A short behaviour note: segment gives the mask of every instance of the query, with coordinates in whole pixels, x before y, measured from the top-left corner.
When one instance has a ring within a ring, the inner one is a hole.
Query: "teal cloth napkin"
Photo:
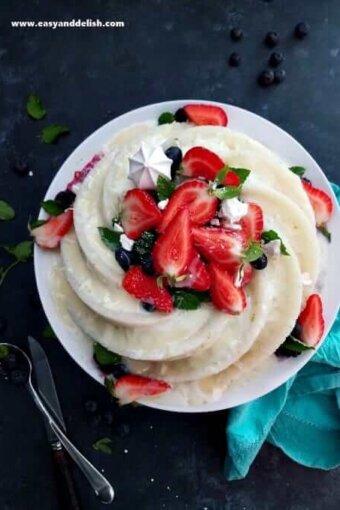
[[[340,466],[340,312],[323,344],[310,361],[298,374],[270,393],[258,399],[230,410],[226,428],[228,451],[225,463],[225,475],[228,480],[235,480],[244,478],[262,445],[266,441],[278,447],[288,456],[304,466],[328,470]],[[340,203],[340,186],[332,185],[335,193]]]

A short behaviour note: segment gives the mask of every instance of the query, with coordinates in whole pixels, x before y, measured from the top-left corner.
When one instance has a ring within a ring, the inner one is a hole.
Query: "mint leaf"
[[[48,220],[35,220],[31,222],[28,225],[29,230],[32,230],[41,226],[48,222],[46,221]]]
[[[216,174],[215,178],[215,182],[221,184],[223,184],[224,181],[226,176],[229,171],[229,167],[228,166],[225,166]]]
[[[237,174],[240,180],[240,184],[243,184],[246,180],[251,172],[248,169],[240,168],[229,167],[230,170]]]
[[[315,348],[304,343],[299,340],[291,335],[286,338],[286,339],[282,345],[277,349],[276,353],[288,356],[295,356],[307,350],[314,350]]]
[[[289,170],[300,177],[302,177],[306,171],[307,170],[303,167],[299,166],[291,166],[293,167],[289,167]]]
[[[256,260],[262,256],[264,252],[262,247],[260,243],[256,242],[250,242],[250,243],[247,248],[244,252],[242,256],[242,260],[246,262],[252,262]]]
[[[329,242],[331,242],[332,238],[332,237],[331,233],[330,233],[325,225],[320,225],[322,226],[318,226],[317,229],[328,241]]]
[[[158,119],[158,124],[160,125],[172,123],[175,121],[175,115],[170,112],[165,112],[161,114]]]
[[[0,359],[3,359],[7,357],[9,353],[9,347],[6,345],[0,345]]]
[[[157,193],[160,201],[161,200],[165,200],[169,198],[175,190],[176,186],[176,184],[168,178],[164,176],[160,175],[157,180]]]
[[[155,232],[149,231],[145,231],[134,244],[133,249],[136,252],[141,256],[148,255],[151,251],[157,238],[157,234]]]
[[[105,387],[112,397],[113,394],[114,386],[114,380],[112,376],[109,376],[104,378],[104,383]]]
[[[121,233],[115,232],[105,227],[98,227],[98,229],[101,239],[106,246],[111,250],[114,252],[115,251],[120,247],[120,239]]]
[[[53,339],[57,338],[55,333],[50,325],[51,324],[47,324],[42,333],[43,338],[49,339]]]
[[[208,300],[208,294],[201,292],[202,293],[186,290],[174,290],[172,293],[175,307],[180,309],[187,310],[193,310],[198,309],[201,305],[201,303]]]
[[[48,200],[41,203],[41,206],[45,212],[51,216],[57,216],[64,212],[64,208],[57,201],[53,200]]]
[[[113,364],[118,363],[121,361],[121,356],[117,354],[110,351],[98,343],[94,343],[94,355],[95,359],[99,365],[109,365]]]
[[[15,213],[14,209],[10,206],[10,204],[3,200],[0,200],[0,220],[6,221],[9,220],[13,219],[15,217]]]
[[[35,95],[30,95],[28,98],[27,102],[26,107],[27,112],[30,117],[36,120],[40,120],[45,117],[46,113],[46,112],[39,97]]]
[[[6,252],[15,257],[18,262],[26,262],[32,255],[33,242],[31,241],[25,241],[21,242],[16,245],[3,245],[1,246]]]
[[[227,186],[222,188],[218,188],[212,191],[213,195],[221,200],[224,200],[234,198],[239,196],[241,191],[241,185],[237,186]]]
[[[109,455],[112,454],[112,449],[110,446],[110,445],[112,442],[111,438],[105,437],[98,440],[92,445],[94,449],[101,452]]]
[[[281,238],[277,233],[277,232],[273,230],[268,230],[270,231],[264,231],[262,234],[262,238],[265,243],[267,243],[273,240],[280,240],[281,244],[281,254],[284,255],[289,255],[289,253],[286,248]]]
[[[42,142],[49,144],[55,143],[61,136],[69,133],[71,131],[66,126],[59,124],[51,124],[42,129],[40,137]]]

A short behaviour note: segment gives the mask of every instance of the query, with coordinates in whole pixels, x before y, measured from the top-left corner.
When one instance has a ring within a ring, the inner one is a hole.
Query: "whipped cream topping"
[[[131,251],[134,244],[134,240],[130,239],[126,234],[122,234],[120,237],[120,241],[123,248],[128,251]]]
[[[171,177],[171,166],[173,162],[171,159],[166,156],[160,145],[156,147],[142,142],[140,149],[131,157],[129,159],[129,170],[128,177],[134,182],[135,186],[141,189],[156,189],[158,176],[162,175],[170,179]]]
[[[223,200],[221,204],[219,213],[219,217],[225,219],[231,224],[238,222],[238,221],[248,213],[248,204],[242,202],[237,198],[233,198],[231,199]]]
[[[281,253],[281,240],[277,239],[275,239],[263,245],[263,249],[266,255],[270,257],[276,257],[280,255]]]
[[[159,209],[164,210],[167,205],[169,201],[169,199],[165,199],[165,200],[160,201],[158,204]]]

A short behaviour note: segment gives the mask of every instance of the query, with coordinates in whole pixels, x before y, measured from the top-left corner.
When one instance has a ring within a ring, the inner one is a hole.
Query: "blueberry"
[[[152,276],[156,275],[156,274],[151,254],[143,256],[140,259],[140,263],[142,268],[144,272],[145,273]]]
[[[286,74],[286,73],[284,69],[279,69],[274,72],[274,83],[277,84],[281,83],[285,80]]]
[[[22,177],[25,176],[27,176],[29,172],[29,167],[27,163],[23,161],[16,161],[13,165],[13,169],[16,174]]]
[[[56,201],[65,209],[66,209],[72,206],[74,202],[76,197],[75,193],[70,190],[66,190],[58,193],[55,197],[55,201]]]
[[[129,372],[125,364],[123,363],[115,363],[112,367],[112,373],[115,378],[118,379],[123,376],[128,374]]]
[[[153,304],[145,302],[141,302],[142,306],[146,311],[150,312],[154,312],[156,309],[156,308]]]
[[[6,318],[2,316],[0,316],[0,334],[4,333],[6,331],[8,322]]]
[[[99,426],[102,420],[102,416],[99,414],[91,414],[90,416],[89,414],[88,421],[89,425],[95,428]]]
[[[13,353],[9,353],[3,361],[5,367],[10,371],[16,369],[18,365],[18,361],[17,356],[16,354],[12,352]]]
[[[265,39],[264,41],[267,46],[271,48],[275,47],[278,43],[279,42],[279,38],[278,33],[274,31],[271,31],[266,34]]]
[[[291,333],[291,335],[295,338],[300,340],[302,335],[302,328],[301,326],[297,321]]]
[[[239,53],[235,52],[232,52],[229,58],[229,65],[232,67],[237,67],[240,65],[241,61],[241,57]]]
[[[280,65],[284,59],[283,53],[281,52],[273,52],[270,56],[269,61],[269,63],[272,67],[276,67]]]
[[[238,27],[234,27],[230,32],[231,39],[236,42],[241,40],[242,39],[244,34],[243,33],[242,29]]]
[[[11,382],[15,384],[25,384],[27,380],[27,374],[23,371],[19,369],[14,369],[10,374]]]
[[[97,412],[98,410],[98,404],[96,401],[92,400],[87,400],[86,402],[85,400],[84,407],[85,411],[89,414],[93,414]]]
[[[115,257],[118,263],[123,270],[126,271],[129,269],[131,265],[133,260],[133,256],[132,252],[128,251],[121,247],[115,251]]]
[[[304,22],[300,22],[295,26],[294,33],[295,37],[299,39],[302,39],[307,36],[310,30],[310,26],[309,24]]]
[[[176,174],[180,166],[182,159],[182,152],[180,148],[176,146],[170,146],[165,152],[166,156],[172,160],[173,162],[171,166],[171,178],[175,180]]]
[[[259,258],[254,261],[250,262],[250,263],[254,269],[260,270],[264,269],[267,265],[268,260],[266,255],[264,254],[262,254]]]
[[[114,420],[114,416],[112,412],[113,411],[108,410],[103,414],[103,418],[106,424],[110,426],[113,424]]]
[[[178,122],[186,122],[188,119],[187,115],[184,109],[185,108],[179,108],[175,113],[175,120]]]
[[[274,72],[271,70],[265,70],[261,72],[258,78],[258,82],[261,86],[266,87],[267,87],[273,84],[274,80]]]
[[[130,427],[128,424],[124,423],[121,423],[116,427],[116,431],[121,438],[123,438],[130,434]]]

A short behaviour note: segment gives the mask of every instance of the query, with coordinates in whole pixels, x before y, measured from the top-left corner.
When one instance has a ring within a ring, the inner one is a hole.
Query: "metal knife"
[[[65,510],[81,510],[81,507],[69,461],[69,458],[61,443],[49,424],[45,418],[45,425],[48,441],[51,447],[56,479],[60,509]],[[66,428],[61,409],[50,366],[46,355],[40,344],[34,338],[29,336],[28,340],[37,387],[40,395],[62,430],[65,432]]]

